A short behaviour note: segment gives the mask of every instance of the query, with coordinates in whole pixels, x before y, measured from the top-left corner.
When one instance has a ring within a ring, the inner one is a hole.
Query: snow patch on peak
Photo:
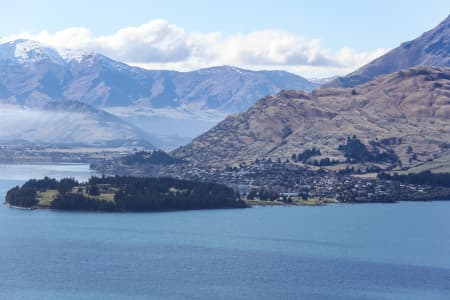
[[[45,60],[50,60],[55,63],[60,64],[64,64],[64,61],[57,51],[36,41],[22,39],[18,39],[20,40],[11,41],[4,44],[0,45],[0,60],[7,60],[16,61],[20,63],[34,63]]]
[[[226,65],[222,65],[224,66],[217,66],[201,69],[195,72],[197,72],[203,74],[219,74],[225,72],[231,72],[241,74],[243,74],[251,72],[251,71],[232,66]]]
[[[62,58],[68,63],[77,62],[75,63],[81,64],[83,63],[89,65],[93,65],[99,63],[105,66],[109,66],[114,69],[120,70],[129,69],[134,69],[126,64],[111,59],[105,56],[94,51],[90,51],[81,49],[59,49],[58,51]]]

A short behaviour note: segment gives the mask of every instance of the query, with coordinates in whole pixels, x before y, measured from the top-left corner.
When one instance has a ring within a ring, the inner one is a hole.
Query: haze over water
[[[334,299],[447,299],[450,292],[450,202],[405,202],[397,204],[330,205],[325,207],[259,207],[248,209],[196,211],[161,213],[80,213],[43,210],[23,211],[0,205],[0,299]],[[0,195],[2,199],[9,188],[22,183],[29,178],[48,176],[62,177],[67,176],[85,179],[91,176],[87,165],[0,165]]]

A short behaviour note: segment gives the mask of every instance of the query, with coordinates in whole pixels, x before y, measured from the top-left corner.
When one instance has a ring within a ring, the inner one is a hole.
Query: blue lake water
[[[240,299],[360,299],[364,300],[381,299],[450,299],[450,202],[404,202],[399,204],[331,205],[324,207],[259,207],[247,209],[198,211],[159,213],[79,213],[42,210],[27,211],[15,210],[0,204],[0,299]],[[11,187],[22,183],[28,178],[45,176],[87,178],[90,174],[86,165],[0,165],[0,198]]]

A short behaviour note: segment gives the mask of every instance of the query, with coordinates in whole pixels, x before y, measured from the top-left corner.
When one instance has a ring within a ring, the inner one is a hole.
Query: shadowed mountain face
[[[119,118],[106,112],[102,111],[80,102],[72,101],[64,102],[49,102],[45,104],[41,103],[39,107],[30,108],[24,106],[9,104],[0,104],[0,118],[1,120],[0,141],[7,143],[18,143],[25,144],[30,143],[43,145],[60,146],[88,146],[107,147],[138,146],[153,147],[150,143],[151,138],[134,126],[125,122]]]
[[[96,53],[83,53],[72,51],[59,52],[36,42],[27,40],[18,40],[0,45],[0,103],[23,105],[33,108],[40,107],[51,101],[78,101],[109,112],[136,126],[150,134],[168,137],[176,135],[183,141],[188,137],[193,137],[210,128],[229,114],[246,110],[260,98],[277,92],[283,89],[294,89],[311,90],[318,86],[299,76],[281,71],[251,71],[227,66],[210,68],[191,72],[155,71],[132,67]],[[169,126],[170,122],[177,126]]]
[[[333,87],[353,87],[367,82],[379,75],[388,74],[399,70],[416,66],[423,66],[450,67],[450,16],[435,28],[425,33],[416,39],[402,44],[398,47],[368,64],[353,72],[343,77],[339,77],[323,86],[324,88]]]
[[[450,135],[450,68],[415,67],[380,77],[368,83],[355,88],[339,89],[322,89],[308,93],[300,91],[283,91],[273,96],[264,98],[259,101],[246,112],[229,117],[209,131],[195,139],[189,144],[174,151],[176,157],[190,160],[202,165],[220,166],[266,158],[286,160],[306,149],[316,147],[321,150],[322,157],[346,161],[343,152],[339,150],[339,146],[345,144],[348,137],[355,136],[370,149],[376,146],[381,153],[393,151],[399,158],[403,166],[412,166],[424,161],[449,155]]]

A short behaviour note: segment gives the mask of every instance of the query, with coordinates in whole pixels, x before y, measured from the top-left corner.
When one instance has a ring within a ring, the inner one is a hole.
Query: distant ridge
[[[94,52],[75,51],[68,49],[59,51],[35,41],[20,39],[0,45],[0,100],[14,97],[21,105],[30,102],[30,94],[38,92],[55,100],[65,101],[69,100],[78,101],[101,108],[122,106],[145,105],[155,108],[173,108],[184,106],[199,109],[213,109],[227,113],[236,113],[246,109],[263,96],[275,93],[283,89],[299,89],[309,91],[319,86],[300,76],[283,71],[252,71],[230,66],[212,67],[189,72],[183,72],[160,70],[149,70],[131,66]]]
[[[332,81],[323,85],[322,88],[337,87],[353,87],[367,82],[380,75],[387,74],[398,71],[402,69],[418,66],[450,67],[450,15],[432,30],[426,32],[419,37],[411,41],[405,42],[398,47],[357,70],[343,77],[339,77]]]
[[[52,101],[33,108],[25,106],[10,104],[0,104],[0,117],[1,121],[0,138],[1,143],[12,144],[29,144],[55,146],[96,147],[131,147],[138,146],[148,148],[156,148],[151,143],[152,138],[134,126],[113,115],[80,102],[74,101],[58,102]]]

